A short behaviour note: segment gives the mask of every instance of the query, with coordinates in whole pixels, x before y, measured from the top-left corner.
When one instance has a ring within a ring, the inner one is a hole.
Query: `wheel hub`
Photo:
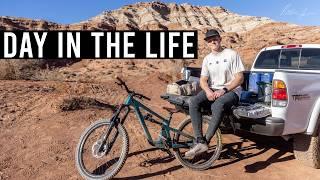
[[[106,153],[108,149],[108,145],[107,144],[109,143],[104,143],[106,144],[102,145],[103,141],[101,140],[99,140],[95,142],[92,147],[92,153],[93,157],[98,158],[99,158],[103,157]]]

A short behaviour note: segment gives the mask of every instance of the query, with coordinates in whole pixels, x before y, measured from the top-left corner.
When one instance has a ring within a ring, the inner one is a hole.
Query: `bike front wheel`
[[[189,159],[185,157],[185,153],[190,149],[190,147],[180,148],[174,149],[174,152],[175,156],[183,166],[193,170],[205,170],[211,167],[214,161],[218,159],[220,155],[222,148],[222,142],[221,133],[219,129],[218,128],[216,132],[208,144],[208,151],[196,156],[192,159]],[[193,130],[191,120],[191,118],[189,117],[187,118],[181,122],[177,129],[187,134],[191,135],[193,134]],[[180,143],[184,144],[189,143],[187,144],[193,143],[191,139],[179,134],[175,134],[174,141],[179,144]],[[203,124],[202,126],[204,134],[206,132],[209,124],[207,123],[211,120],[209,116],[203,116]]]
[[[110,179],[114,177],[120,170],[123,166],[127,157],[129,148],[129,140],[127,132],[121,124],[116,125],[110,128],[111,124],[109,121],[103,120],[99,120],[88,127],[82,134],[77,147],[75,155],[76,161],[76,167],[83,178],[92,180],[103,179]],[[111,129],[111,131],[107,138],[106,136],[107,129]]]

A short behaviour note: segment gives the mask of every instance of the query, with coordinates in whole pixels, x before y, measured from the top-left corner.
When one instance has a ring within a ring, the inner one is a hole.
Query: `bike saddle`
[[[166,107],[161,107],[170,113],[176,113],[181,111],[179,110],[174,108]]]

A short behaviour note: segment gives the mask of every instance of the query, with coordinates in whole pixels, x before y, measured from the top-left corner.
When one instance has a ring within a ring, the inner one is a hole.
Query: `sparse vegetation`
[[[72,97],[64,99],[63,100],[59,107],[60,110],[63,111],[71,111],[85,109],[89,108],[108,109],[114,110],[116,106],[104,103],[103,103],[95,99],[89,97],[85,97],[81,96],[79,97]]]

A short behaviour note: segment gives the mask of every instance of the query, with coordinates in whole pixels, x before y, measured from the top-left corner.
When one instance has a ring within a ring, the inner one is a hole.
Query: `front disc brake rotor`
[[[92,155],[96,158],[100,158],[104,156],[106,154],[108,147],[107,143],[104,144],[102,148],[101,146],[102,144],[102,140],[99,140],[95,142],[92,147]]]

